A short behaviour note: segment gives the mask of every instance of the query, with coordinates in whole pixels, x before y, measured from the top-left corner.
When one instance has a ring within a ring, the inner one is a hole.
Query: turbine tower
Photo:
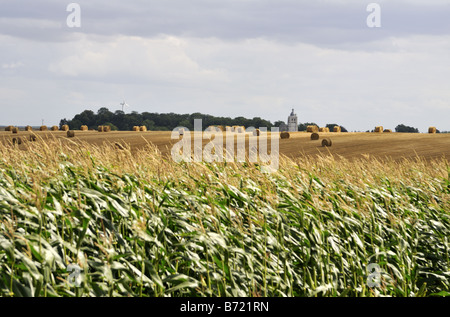
[[[119,104],[122,106],[122,113],[124,110],[124,105],[125,107],[129,107],[129,106],[124,100],[122,103]]]

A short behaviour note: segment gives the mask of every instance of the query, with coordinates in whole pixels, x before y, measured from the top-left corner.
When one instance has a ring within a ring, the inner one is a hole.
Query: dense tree
[[[407,126],[403,124],[399,124],[395,129],[396,132],[411,133],[417,133],[419,132],[418,129],[413,127]]]
[[[275,127],[280,127],[280,125],[285,124],[287,124],[283,121],[279,120],[280,121],[276,121],[273,125]]]
[[[118,110],[113,113],[103,106],[95,113],[90,110],[86,110],[79,114],[75,115],[72,120],[63,119],[60,123],[67,123],[72,129],[79,129],[82,125],[86,125],[91,129],[96,129],[98,125],[111,125],[112,129],[116,129],[126,131],[132,130],[133,126],[140,126],[145,125],[148,130],[160,130],[164,131],[171,130],[182,126],[194,131],[194,119],[201,119],[203,130],[212,125],[219,125],[228,126],[239,125],[247,127],[263,128],[265,127],[269,129],[273,126],[271,122],[258,117],[252,119],[248,119],[241,116],[233,119],[229,117],[217,117],[205,114],[197,113],[189,114],[161,113],[153,113],[147,112],[139,113],[135,111],[128,113]]]

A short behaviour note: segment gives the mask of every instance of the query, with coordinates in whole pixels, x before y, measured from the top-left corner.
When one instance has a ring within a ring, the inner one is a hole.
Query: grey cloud
[[[82,9],[82,28],[73,30],[64,25],[68,14],[65,10],[66,3],[59,1],[21,1],[5,0],[0,7],[0,18],[17,18],[50,20],[62,25],[37,30],[31,25],[21,27],[11,26],[4,22],[0,24],[2,33],[46,41],[62,41],[71,39],[71,33],[79,31],[90,34],[115,35],[119,34],[151,37],[161,34],[194,37],[215,37],[228,40],[235,40],[264,37],[275,41],[292,42],[304,42],[324,46],[341,46],[347,43],[366,42],[388,37],[418,34],[441,34],[450,32],[450,5],[440,2],[434,5],[427,5],[428,1],[410,3],[403,1],[379,1],[382,9],[382,28],[375,30],[369,29],[366,24],[367,15],[366,6],[371,1],[304,1],[284,0],[262,1],[241,1],[237,0],[219,1],[194,0],[136,1],[78,1]]]

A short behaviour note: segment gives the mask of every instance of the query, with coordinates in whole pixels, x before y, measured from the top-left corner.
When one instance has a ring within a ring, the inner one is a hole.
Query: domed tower
[[[289,117],[288,118],[288,122],[287,120],[288,126],[288,132],[297,132],[298,130],[298,120],[297,116],[294,112],[294,109],[292,109],[292,111]]]

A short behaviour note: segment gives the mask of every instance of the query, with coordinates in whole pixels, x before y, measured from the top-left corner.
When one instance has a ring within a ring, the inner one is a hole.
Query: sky
[[[51,0],[0,0],[0,125],[54,125],[87,109],[95,112],[103,106],[112,111],[120,110],[122,100],[127,102],[125,112],[190,113],[198,112],[225,117],[260,117],[274,122],[278,120],[286,121],[293,108],[300,122],[314,122],[322,126],[331,123],[340,124],[350,131],[366,131],[380,125],[393,130],[399,123],[415,127],[425,133],[430,125],[446,131],[450,131],[450,0],[392,0],[386,1],[342,0],[154,0],[100,0],[78,1],[79,10],[67,10],[71,1]],[[367,18],[375,12],[367,9],[370,3],[377,3],[379,10],[379,27],[368,27]],[[79,22],[79,27],[71,27],[74,22]]]

